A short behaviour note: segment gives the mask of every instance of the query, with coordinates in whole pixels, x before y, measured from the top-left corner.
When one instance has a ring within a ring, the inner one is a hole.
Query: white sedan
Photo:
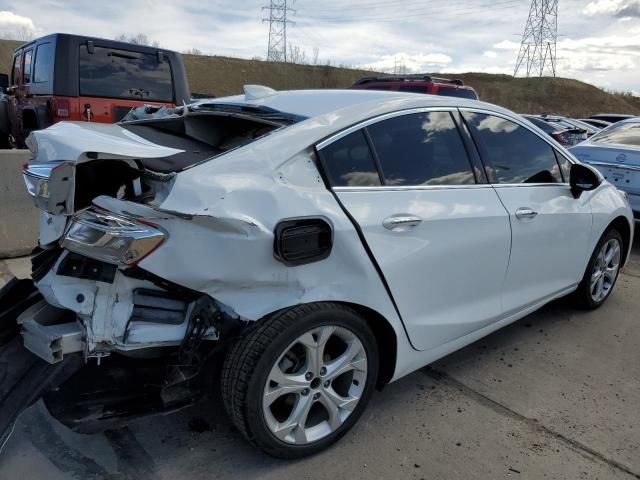
[[[609,297],[632,244],[633,217],[625,196],[593,169],[576,161],[566,150],[519,115],[493,105],[458,98],[376,91],[340,90],[279,92],[251,85],[244,95],[202,102],[160,117],[112,125],[66,122],[33,133],[28,142],[35,158],[23,171],[28,188],[42,212],[40,240],[42,251],[34,259],[34,282],[45,299],[19,316],[26,347],[52,364],[78,354],[107,368],[115,359],[170,358],[161,398],[171,408],[170,387],[195,388],[194,378],[212,376],[220,364],[224,405],[235,425],[252,443],[273,456],[292,458],[319,452],[345,434],[360,417],[376,386],[387,384],[530,313],[552,300],[573,293],[579,306],[596,309]]]

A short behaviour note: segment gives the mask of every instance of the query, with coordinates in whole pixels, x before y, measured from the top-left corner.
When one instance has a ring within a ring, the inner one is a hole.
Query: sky
[[[460,73],[468,71],[513,74],[520,44],[531,2],[527,0],[294,0],[288,0],[292,24],[287,26],[288,43],[305,52],[306,60],[312,62],[317,51],[317,62],[356,67],[364,67],[392,73],[401,64],[411,73],[437,72]],[[183,51],[195,48],[206,54],[265,59],[269,25],[261,20],[269,14],[261,8],[270,0],[99,0],[92,2],[81,0],[0,0],[0,36],[42,35],[54,32],[65,32],[112,38],[122,34],[131,35],[142,33],[165,48]],[[574,78],[608,89],[640,94],[640,0],[558,0],[557,75]]]

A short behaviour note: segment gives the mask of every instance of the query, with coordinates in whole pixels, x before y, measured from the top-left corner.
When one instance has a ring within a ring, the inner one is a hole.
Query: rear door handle
[[[515,215],[517,219],[523,220],[528,219],[532,219],[536,217],[538,213],[530,208],[526,207],[521,207],[516,210]]]
[[[415,227],[422,222],[422,218],[416,216],[404,215],[398,215],[394,216],[390,216],[383,220],[382,224],[386,229],[394,231],[406,231]]]

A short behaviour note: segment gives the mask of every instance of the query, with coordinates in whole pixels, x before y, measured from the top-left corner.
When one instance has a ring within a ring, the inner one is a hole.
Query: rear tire
[[[344,305],[331,303],[314,303],[294,307],[277,313],[260,322],[228,352],[223,368],[221,390],[226,409],[233,423],[250,442],[270,455],[281,458],[300,458],[323,450],[343,436],[357,421],[370,399],[377,379],[379,358],[375,337],[364,319],[352,309]]]
[[[623,255],[623,241],[621,233],[614,227],[605,232],[599,241],[591,257],[582,280],[574,295],[575,301],[578,307],[586,309],[594,309],[600,307],[607,299],[611,293],[618,277]]]

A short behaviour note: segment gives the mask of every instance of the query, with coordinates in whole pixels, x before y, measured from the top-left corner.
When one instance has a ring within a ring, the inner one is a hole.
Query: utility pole
[[[556,77],[556,54],[557,32],[558,0],[532,0],[527,21],[525,27],[514,73],[514,78],[522,70],[527,78],[535,76],[541,77],[545,75]]]
[[[282,62],[287,62],[287,24],[294,24],[287,18],[289,13],[295,13],[294,9],[288,8],[287,0],[271,0],[269,5],[262,8],[263,10],[268,10],[269,14],[269,18],[262,18],[263,23],[269,21],[269,34],[267,56],[267,61]]]

